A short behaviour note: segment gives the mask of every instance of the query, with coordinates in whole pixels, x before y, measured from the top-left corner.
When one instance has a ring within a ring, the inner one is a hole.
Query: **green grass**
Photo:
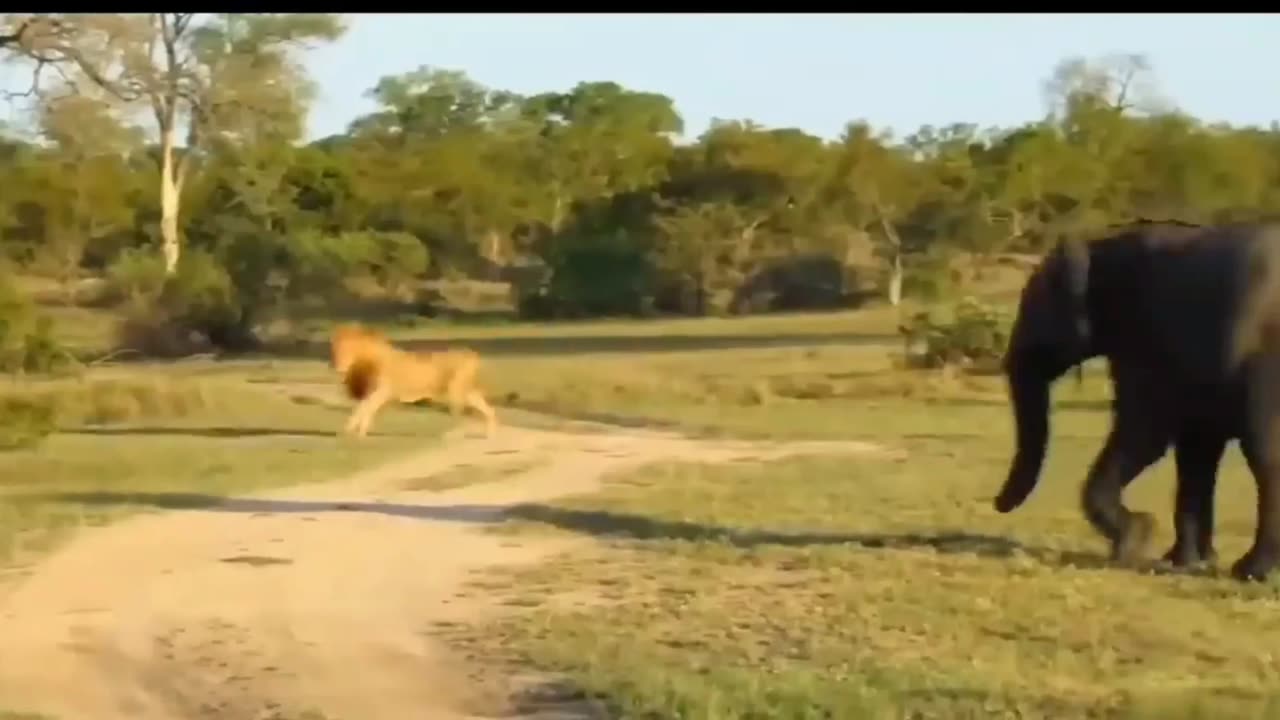
[[[990,508],[1012,454],[1011,419],[1000,377],[952,377],[896,371],[890,355],[897,313],[882,308],[863,312],[709,320],[469,327],[438,322],[394,331],[398,339],[464,339],[485,354],[483,379],[493,399],[566,416],[665,424],[696,433],[772,438],[867,438],[908,451],[907,460],[809,457],[754,466],[661,465],[614,479],[601,494],[522,508],[504,532],[574,534],[598,539],[591,550],[480,583],[475,592],[505,596],[512,613],[453,637],[474,657],[549,671],[607,703],[616,718],[985,718],[989,717],[1280,718],[1280,600],[1276,585],[1244,586],[1210,572],[1182,574],[1105,567],[1102,541],[1089,530],[1079,510],[1078,488],[1108,426],[1105,378],[1093,367],[1081,389],[1068,380],[1058,386],[1049,458],[1038,490],[1018,512],[1001,516]],[[270,386],[334,382],[323,361],[253,361],[160,365],[180,383],[208,383],[255,399],[207,405],[146,421],[172,434],[61,432],[37,450],[0,454],[0,518],[0,555],[38,551],[58,535],[47,528],[100,522],[115,509],[29,499],[33,491],[224,494],[332,475],[410,447],[449,422],[446,416],[413,409],[388,410],[367,447],[335,443],[331,436],[345,415],[296,391],[276,392]],[[1217,542],[1224,567],[1243,552],[1253,536],[1255,491],[1236,450],[1224,462],[1218,500]],[[1171,542],[1172,463],[1167,459],[1136,482],[1126,497],[1129,506],[1154,512],[1162,526],[1148,554],[1157,556]],[[483,470],[465,468],[431,480],[421,489],[441,489],[529,468],[521,464]],[[101,372],[124,379],[156,371],[143,365]],[[503,419],[525,422],[508,406]]]
[[[99,374],[98,379],[39,383],[7,388],[7,392],[52,397],[59,407],[60,430],[36,447],[0,453],[0,566],[34,560],[80,528],[100,524],[142,509],[188,505],[231,495],[291,484],[324,481],[418,448],[451,425],[446,414],[414,408],[389,408],[364,443],[335,437],[346,416],[345,409],[295,402],[286,395],[254,387],[233,376],[188,374],[151,368]]]
[[[1100,443],[1108,418],[1094,378],[1083,390],[1060,386],[1049,461],[1038,491],[1020,511],[1001,517],[989,505],[1007,469],[1012,447],[1007,406],[995,390],[921,391],[914,397],[799,401],[772,426],[777,435],[870,436],[908,451],[910,459],[808,458],[751,466],[659,465],[616,480],[602,494],[523,508],[515,514],[517,531],[585,534],[602,540],[597,549],[505,578],[524,610],[457,638],[472,652],[562,674],[627,718],[1065,717],[1280,718],[1280,629],[1277,585],[1243,586],[1220,576],[1106,568],[1102,541],[1086,528],[1077,500],[1083,473]],[[1254,525],[1252,481],[1235,451],[1224,462],[1216,537],[1225,565],[1250,543]],[[1167,459],[1134,484],[1126,502],[1155,513],[1163,525],[1149,552],[1155,557],[1171,543],[1172,465]],[[722,416],[721,426],[767,431],[766,419],[739,408]]]

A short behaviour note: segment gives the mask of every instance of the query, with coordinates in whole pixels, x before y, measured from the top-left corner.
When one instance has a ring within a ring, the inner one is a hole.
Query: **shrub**
[[[9,396],[0,395],[0,451],[32,448],[56,430],[56,405],[47,398],[21,395]]]
[[[939,250],[909,256],[903,286],[903,295],[918,298],[926,302],[933,303],[948,297],[955,297],[959,288],[958,274],[953,267],[951,253]]]
[[[286,249],[290,268],[287,294],[295,299],[326,298],[343,289],[348,276],[371,256],[372,251],[362,234],[351,233],[340,235],[331,235],[312,230],[300,233],[290,239]]]
[[[50,373],[65,370],[76,365],[74,358],[54,337],[52,321],[46,316],[38,314],[33,304],[11,281],[4,273],[0,272],[0,372]]]
[[[381,287],[394,296],[401,296],[407,291],[414,279],[420,276],[427,270],[429,259],[426,248],[416,236],[403,232],[370,232],[365,234],[372,251],[368,262],[370,271]]]
[[[384,290],[395,296],[404,296],[414,280],[427,271],[429,258],[427,249],[416,236],[403,232],[360,231],[331,235],[308,230],[290,239],[285,250],[288,257],[288,294],[295,298],[319,297],[328,300],[345,291],[347,281],[354,277],[370,277]]]
[[[236,351],[250,350],[261,346],[255,329],[284,307],[284,301],[332,300],[347,292],[347,281],[354,276],[374,277],[383,288],[400,294],[427,268],[427,250],[415,236],[405,233],[361,232],[332,235],[311,231],[289,237],[244,230],[223,238],[212,252],[194,247],[186,249],[173,277],[164,278],[157,259],[137,252],[122,254],[112,274],[119,294],[135,299],[116,331],[120,345],[153,356],[179,356],[216,349]]]
[[[106,268],[106,277],[109,296],[113,299],[140,304],[152,301],[158,296],[164,286],[166,278],[163,261],[159,254],[150,249],[131,247],[123,250]]]
[[[161,305],[188,327],[212,335],[238,322],[241,311],[241,304],[230,273],[213,255],[199,250],[190,250],[185,253],[174,275],[166,282],[160,295]]]
[[[116,327],[116,342],[120,347],[151,357],[182,357],[212,350],[212,346],[201,334],[184,327],[154,302],[150,304],[132,306],[126,311]]]
[[[936,308],[914,314],[908,324],[899,328],[905,342],[905,358],[909,367],[936,368],[959,366],[982,372],[990,372],[998,368],[1008,340],[1012,321],[1010,315],[1002,309],[986,305],[971,297],[965,297],[950,308],[947,314],[936,313]]]
[[[36,315],[32,326],[25,338],[24,355],[21,368],[26,373],[60,373],[78,368],[79,364],[72,355],[55,336],[53,320],[43,315]]]
[[[204,351],[214,347],[236,347],[244,342],[241,304],[228,270],[210,254],[201,250],[192,249],[185,252],[174,275],[166,279],[155,299],[134,304],[127,312],[117,329],[118,341],[122,346],[149,355],[170,357]]]

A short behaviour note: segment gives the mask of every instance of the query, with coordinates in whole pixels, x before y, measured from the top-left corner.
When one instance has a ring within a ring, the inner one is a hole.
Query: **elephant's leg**
[[[1193,430],[1182,433],[1176,441],[1177,485],[1175,505],[1175,543],[1163,558],[1176,566],[1185,566],[1214,561],[1217,557],[1213,547],[1214,506],[1218,465],[1226,446],[1227,437],[1210,431],[1198,432]]]
[[[1128,563],[1140,556],[1154,529],[1154,519],[1147,513],[1133,513],[1122,504],[1122,492],[1139,474],[1163,455],[1170,441],[1169,435],[1157,428],[1156,424],[1136,412],[1117,412],[1115,425],[1090,470],[1083,491],[1084,512],[1091,525],[1112,543],[1111,557],[1115,562]]]
[[[1232,567],[1232,575],[1241,580],[1263,580],[1280,560],[1280,448],[1272,442],[1260,441],[1251,434],[1241,440],[1241,448],[1257,484],[1258,497],[1257,520],[1254,545]]]
[[[1280,561],[1280,360],[1272,357],[1259,357],[1251,372],[1247,396],[1248,410],[1246,427],[1239,443],[1257,485],[1257,520],[1254,545],[1232,567],[1232,576],[1242,580],[1262,580]]]

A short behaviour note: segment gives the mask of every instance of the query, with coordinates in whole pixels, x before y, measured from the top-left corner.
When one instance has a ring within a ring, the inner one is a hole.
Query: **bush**
[[[314,231],[308,231],[291,238],[286,248],[288,257],[289,295],[295,298],[320,297],[327,300],[344,291],[348,279],[359,276],[371,277],[382,289],[395,296],[404,296],[414,280],[427,272],[429,258],[427,249],[416,236],[403,232],[360,231],[329,235]]]
[[[109,296],[115,300],[141,304],[153,301],[163,289],[166,279],[163,260],[154,250],[143,248],[131,247],[123,250],[106,268],[106,276]]]
[[[344,287],[346,278],[371,255],[371,249],[361,236],[354,234],[332,235],[314,231],[305,231],[291,238],[286,249],[290,270],[287,294],[294,299],[306,299],[314,297],[327,298]]]
[[[254,329],[284,307],[285,301],[332,300],[347,292],[347,281],[354,276],[372,277],[385,289],[400,294],[427,268],[427,250],[415,236],[405,233],[361,232],[332,235],[311,231],[289,238],[244,229],[223,239],[212,252],[194,246],[185,250],[174,275],[165,279],[159,260],[153,254],[136,251],[123,253],[110,271],[117,294],[133,300],[116,332],[122,346],[153,356],[181,356],[217,349],[240,351],[256,349],[261,345]]]
[[[76,365],[74,358],[54,337],[52,321],[46,316],[38,314],[33,304],[11,281],[5,274],[0,273],[0,372],[50,373],[65,370]]]
[[[23,449],[35,446],[56,430],[56,408],[54,403],[46,398],[27,396],[0,396],[0,451]]]
[[[420,276],[427,270],[429,259],[426,248],[416,236],[403,232],[370,232],[365,234],[372,251],[368,260],[369,270],[381,287],[394,296],[401,296],[407,291],[414,279]]]
[[[552,295],[543,288],[521,293],[516,301],[516,313],[519,318],[529,321],[546,321],[557,319],[560,309],[560,305]]]
[[[215,335],[226,328],[238,323],[242,309],[239,296],[228,269],[209,253],[198,250],[188,250],[183,256],[174,275],[166,282],[160,296],[161,304],[185,325],[208,335]]]
[[[135,305],[126,311],[116,328],[117,346],[151,357],[171,358],[187,356],[210,351],[214,348],[203,335],[184,327],[158,304]]]
[[[940,368],[950,366],[958,366],[981,372],[992,372],[998,368],[1009,338],[1012,321],[1010,314],[999,308],[986,305],[971,297],[966,297],[951,307],[949,317],[936,313],[936,309],[916,313],[907,325],[899,328],[905,342],[905,359],[909,367],[924,368]]]
[[[926,302],[936,302],[941,299],[957,295],[960,284],[958,278],[958,274],[953,267],[951,254],[945,251],[935,250],[931,252],[909,256],[903,286],[903,295],[918,298]]]
[[[543,258],[549,271],[544,283],[525,288],[517,302],[521,317],[532,319],[543,317],[572,318],[622,316],[640,316],[645,314],[656,272],[636,233],[625,228],[608,229],[589,215],[571,224],[553,237]]]
[[[205,351],[215,347],[236,349],[249,343],[243,321],[241,302],[227,269],[210,254],[201,250],[191,249],[184,253],[175,274],[165,280],[154,300],[139,302],[130,307],[117,330],[119,345],[148,355],[170,357]]]

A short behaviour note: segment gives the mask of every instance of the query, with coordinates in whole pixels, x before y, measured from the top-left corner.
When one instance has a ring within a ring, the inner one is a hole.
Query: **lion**
[[[480,356],[469,348],[455,347],[436,352],[411,352],[394,347],[383,335],[355,324],[344,324],[334,328],[330,340],[333,367],[341,374],[347,395],[358,402],[344,428],[343,433],[365,437],[375,414],[392,399],[404,403],[445,400],[454,416],[460,415],[467,406],[484,416],[487,437],[493,437],[497,424],[496,415],[476,385]]]

